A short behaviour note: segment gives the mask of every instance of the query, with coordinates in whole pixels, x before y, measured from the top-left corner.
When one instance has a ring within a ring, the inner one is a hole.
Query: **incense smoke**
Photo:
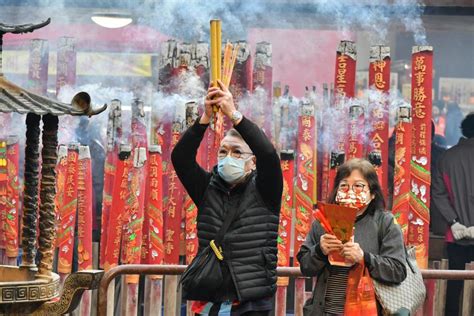
[[[148,26],[180,41],[196,42],[200,40],[208,41],[209,31],[209,19],[220,18],[226,26],[223,40],[232,40],[247,39],[249,28],[281,28],[286,29],[311,28],[324,30],[329,25],[334,26],[345,34],[361,31],[368,33],[372,44],[379,44],[385,42],[389,31],[402,22],[407,31],[412,32],[416,44],[421,45],[426,44],[426,35],[421,16],[423,12],[423,0],[348,0],[344,1],[316,0],[302,2],[236,1],[207,2],[194,0],[177,0],[149,1],[121,0],[121,1],[98,0],[96,8],[118,7],[130,11],[139,25]],[[61,101],[69,103],[75,92],[86,91],[91,95],[93,104],[100,105],[114,99],[120,99],[123,107],[124,131],[129,130],[130,106],[135,98],[141,98],[149,110],[157,119],[163,122],[175,120],[183,115],[185,102],[194,100],[201,104],[206,91],[199,79],[189,71],[175,78],[171,84],[177,87],[174,94],[169,95],[163,91],[157,92],[156,78],[150,77],[137,82],[127,78],[115,77],[102,84],[84,84],[80,82],[76,88],[64,87],[58,97]],[[72,9],[69,1],[34,0],[21,2],[23,6],[37,6],[38,10],[26,21],[19,8],[16,16],[1,16],[2,21],[9,23],[25,23],[31,20],[42,20],[50,16],[54,17],[52,23],[67,24],[77,23],[77,15],[81,15]],[[294,148],[297,128],[296,123],[301,101],[289,95],[281,98],[273,108],[274,124],[281,127],[278,139],[287,147]],[[261,111],[256,105],[264,104],[266,91],[257,90],[253,95],[249,95],[239,102],[240,109],[248,116],[255,119],[262,118]],[[65,143],[81,139],[76,134],[79,118],[61,117],[60,143]],[[331,118],[343,125],[347,117],[339,111],[326,107],[315,114],[320,118]],[[105,143],[105,131],[107,116],[104,112],[101,116],[91,118],[91,127],[100,128],[100,134]],[[159,43],[148,35],[137,30],[136,38],[144,42],[156,43],[156,48],[152,53],[156,55],[159,51]],[[334,143],[336,131],[330,129],[323,137],[329,144]],[[401,103],[397,95],[392,94],[388,103],[393,104]],[[133,53],[133,47],[119,52],[122,56]],[[322,96],[318,90],[316,104],[322,104]],[[99,74],[107,74],[109,69],[94,69]],[[345,113],[351,103],[342,104]],[[288,61],[295,62],[299,58],[289,58]],[[278,67],[278,61],[274,61],[274,68]],[[89,12],[83,18],[89,20]],[[371,109],[369,104],[366,108],[366,113]],[[55,51],[53,42],[50,51]],[[328,54],[334,55],[334,51],[327,51]],[[97,77],[97,81],[101,83],[101,77]],[[306,26],[305,21],[312,22]],[[26,86],[25,81],[19,83]],[[94,51],[93,47],[86,48]],[[151,120],[148,114],[147,121]],[[312,52],[300,52],[306,54]]]

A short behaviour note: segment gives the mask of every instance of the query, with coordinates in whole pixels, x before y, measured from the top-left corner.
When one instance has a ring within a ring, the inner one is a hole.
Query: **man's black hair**
[[[467,138],[473,138],[474,136],[474,112],[471,112],[465,117],[461,124],[461,126],[462,134]]]

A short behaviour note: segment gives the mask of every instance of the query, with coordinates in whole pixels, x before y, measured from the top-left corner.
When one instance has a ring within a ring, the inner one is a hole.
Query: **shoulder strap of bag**
[[[222,241],[225,234],[236,216],[238,212],[239,207],[234,207],[228,212],[230,213],[225,214],[225,219],[219,231],[214,239],[214,240],[216,244],[220,245]]]
[[[379,216],[378,224],[378,232],[379,248],[382,243],[383,235],[382,237],[383,221],[383,214]],[[406,262],[413,273],[415,273],[415,269],[409,259],[409,256],[406,245],[404,243],[404,249],[406,257]]]

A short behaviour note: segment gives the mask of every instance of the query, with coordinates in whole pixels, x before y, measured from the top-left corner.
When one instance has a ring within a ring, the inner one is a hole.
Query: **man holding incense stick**
[[[218,80],[218,87],[209,88],[205,103],[205,111],[198,121],[184,133],[172,152],[172,163],[180,180],[198,208],[197,222],[199,243],[199,253],[213,241],[223,225],[226,217],[233,217],[220,245],[223,258],[221,265],[223,280],[220,289],[213,294],[212,302],[198,302],[194,304],[193,311],[199,314],[217,315],[219,311],[230,310],[232,315],[269,315],[272,305],[272,298],[276,290],[277,241],[280,207],[282,192],[282,173],[277,152],[260,128],[236,110],[232,95],[222,82]],[[234,128],[228,131],[218,147],[218,164],[209,172],[200,167],[195,160],[198,148],[212,117],[212,108],[215,104],[232,121]]]

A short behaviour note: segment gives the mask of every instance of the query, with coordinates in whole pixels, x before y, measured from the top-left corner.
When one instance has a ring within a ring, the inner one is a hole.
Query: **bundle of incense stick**
[[[217,80],[221,80],[226,87],[229,87],[233,70],[237,56],[239,45],[234,45],[229,42],[226,43],[225,47],[223,65],[222,64],[222,45],[221,20],[210,20],[211,46],[211,84],[218,87]],[[218,146],[222,137],[223,131],[223,118],[222,114],[219,110],[219,106],[215,105],[213,108],[214,118],[213,120],[216,134],[214,145]]]

